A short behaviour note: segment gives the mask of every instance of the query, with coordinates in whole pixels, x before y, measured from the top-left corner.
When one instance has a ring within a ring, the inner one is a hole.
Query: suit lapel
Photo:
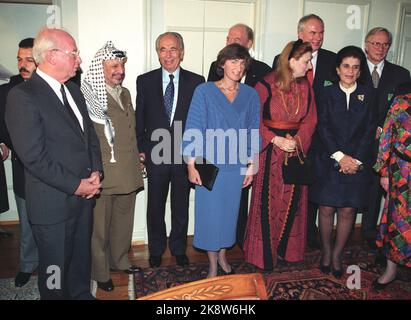
[[[71,85],[71,84],[66,83],[66,87],[67,87],[73,99],[76,104],[79,111],[82,117],[83,124],[83,128],[84,132],[79,128],[77,123],[73,120],[66,110],[64,110],[66,115],[69,117],[70,121],[70,125],[74,128],[76,132],[83,140],[87,141],[88,131],[88,129],[84,120],[88,116],[87,107],[82,103],[84,103],[82,97],[80,97],[81,93],[80,89],[76,90]],[[63,108],[65,108],[64,106],[63,104]]]
[[[162,72],[162,68],[160,68],[154,73],[153,78],[153,86],[154,92],[155,93],[150,96],[157,100],[152,102],[152,106],[157,106],[158,110],[158,115],[162,117],[168,122],[167,117],[166,111],[164,106],[163,93],[163,85]]]
[[[318,52],[316,67],[316,69],[314,75],[313,88],[320,88],[325,84],[321,83],[321,79],[323,79],[323,75],[324,71],[323,72],[324,63],[322,63],[322,59],[323,55],[322,49],[319,49]]]
[[[253,59],[252,58],[248,72],[246,73],[246,77],[244,83],[248,85],[255,83],[256,74],[255,67],[255,60]]]
[[[77,125],[73,120],[69,114],[65,107],[57,95],[45,80],[39,76],[35,71],[29,81],[33,81],[36,85],[40,87],[38,91],[38,95],[40,99],[47,99],[46,105],[50,105],[50,102],[54,104],[53,108],[56,112],[58,114],[64,118],[66,123],[71,127],[82,140],[84,139],[83,135]],[[71,93],[76,104],[78,103],[76,99],[73,95],[72,91],[70,89],[70,93]]]

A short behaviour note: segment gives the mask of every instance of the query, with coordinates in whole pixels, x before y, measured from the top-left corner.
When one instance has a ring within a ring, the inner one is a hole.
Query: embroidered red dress
[[[293,82],[289,92],[281,92],[275,84],[274,72],[269,74],[263,79],[270,87],[272,96],[269,103],[265,103],[269,96],[268,89],[262,83],[258,83],[255,87],[260,97],[261,106],[260,119],[260,133],[262,137],[262,151],[259,156],[259,166],[253,184],[250,210],[247,225],[244,246],[245,261],[267,270],[271,269],[277,264],[277,251],[280,244],[282,246],[284,254],[281,258],[291,262],[303,260],[306,240],[307,190],[307,186],[299,185],[285,185],[282,176],[282,164],[284,160],[285,153],[270,142],[275,135],[285,136],[285,131],[280,132],[264,125],[264,121],[288,123],[298,123],[299,128],[290,134],[299,136],[305,155],[307,153],[317,121],[316,108],[312,89],[305,78],[301,78],[299,82]],[[286,241],[282,238],[286,234]]]

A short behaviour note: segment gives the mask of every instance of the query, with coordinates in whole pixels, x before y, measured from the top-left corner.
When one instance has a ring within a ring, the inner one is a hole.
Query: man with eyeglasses
[[[190,263],[186,255],[188,220],[189,198],[190,187],[187,174],[187,168],[180,153],[181,141],[190,104],[195,88],[204,81],[204,77],[181,68],[180,64],[184,56],[184,42],[182,36],[175,32],[167,32],[158,36],[156,42],[156,50],[161,67],[137,77],[136,128],[138,148],[146,164],[148,185],[147,218],[148,244],[150,254],[149,263],[151,267],[157,267],[161,265],[162,256],[167,247],[167,239],[165,219],[165,208],[169,189],[171,189],[170,201],[171,209],[171,229],[168,241],[168,246],[178,265],[185,266]],[[166,133],[170,139],[163,138]]]
[[[74,76],[81,62],[74,37],[62,30],[45,28],[40,31],[34,41],[33,56],[38,65],[37,69],[28,80],[12,89],[8,94],[6,108],[6,122],[13,146],[24,166],[26,182],[25,189],[27,211],[39,253],[38,284],[41,299],[49,300],[66,299],[75,300],[80,299],[89,300],[94,299],[90,291],[92,210],[95,203],[94,196],[100,193],[102,166],[99,142],[87,111],[87,106],[79,87],[75,84],[67,81]]]
[[[110,269],[123,271],[129,274],[137,273],[141,269],[131,264],[128,255],[130,249],[132,238],[135,205],[137,190],[142,189],[144,185],[140,168],[139,153],[137,146],[135,126],[135,114],[129,90],[121,85],[125,77],[126,52],[116,48],[110,40],[105,45],[97,51],[82,83],[81,88],[86,100],[89,114],[93,122],[100,143],[104,173],[101,195],[97,198],[94,213],[92,243],[92,279],[96,281],[98,288],[107,291],[111,291],[115,288],[110,275]]]
[[[381,27],[375,27],[367,33],[364,44],[368,68],[367,81],[368,85],[373,87],[375,92],[375,109],[378,114],[378,126],[375,138],[374,155],[376,161],[378,150],[378,142],[390,103],[398,86],[410,80],[410,75],[409,71],[402,67],[387,61],[386,58],[392,43],[392,33],[385,28]],[[381,199],[384,191],[380,185],[380,176],[374,172],[370,191],[368,208],[363,208],[361,230],[363,239],[365,240],[372,251],[376,251],[376,246],[375,242],[377,233],[377,225],[380,209]]]
[[[27,212],[25,197],[25,187],[24,168],[14,149],[4,122],[2,128],[5,132],[6,139],[5,142],[7,147],[12,151],[11,155],[13,184],[13,189],[19,217],[20,227],[20,236],[19,271],[15,278],[15,286],[20,287],[25,286],[38,265],[38,256],[37,247],[34,239]],[[7,96],[11,89],[21,83],[28,80],[36,69],[37,65],[33,57],[32,51],[34,38],[27,38],[20,41],[17,56],[17,62],[19,74],[11,77],[9,83],[0,86],[0,98],[1,120],[3,123]],[[6,191],[5,196],[8,196]]]

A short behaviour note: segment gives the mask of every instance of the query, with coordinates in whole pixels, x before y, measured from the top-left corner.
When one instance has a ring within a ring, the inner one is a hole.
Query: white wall
[[[16,59],[19,41],[28,37],[34,37],[39,29],[46,24],[47,12],[46,13],[47,5],[31,5],[0,3],[0,44],[1,42],[0,64],[1,64],[14,74],[18,73]]]
[[[346,29],[346,24],[340,24],[336,17],[340,17],[345,13],[348,19],[349,14],[344,11],[351,5],[359,5],[361,8],[368,3],[369,7],[368,24],[363,28],[363,21],[361,21],[361,30],[365,35],[367,31],[376,26],[382,26],[393,32],[393,44],[387,58],[392,61],[396,55],[397,33],[397,23],[399,12],[400,3],[411,3],[411,0],[316,0],[312,1],[296,0],[289,0],[285,1],[275,0],[268,0],[266,6],[266,22],[265,31],[262,35],[262,41],[264,41],[263,52],[263,61],[271,65],[275,55],[279,54],[288,41],[296,39],[297,35],[297,24],[300,17],[304,14],[313,13],[321,15],[319,12],[306,12],[307,8],[318,6],[326,7],[330,3],[334,3],[338,11],[333,11],[327,12],[327,17],[321,16],[325,21],[325,35],[323,47],[336,51],[346,45],[352,44],[349,37],[343,38],[341,29]],[[352,38],[356,39],[354,33],[359,30],[353,30],[353,34]],[[367,12],[361,12],[362,15]]]
[[[0,41],[1,45],[0,58],[0,64],[14,74],[18,74],[17,61],[18,42],[23,39],[29,37],[34,37],[41,27],[46,24],[47,14],[47,5],[37,5],[27,4],[29,5],[18,4],[0,3]],[[12,188],[11,162],[9,157],[5,163],[10,209],[9,211],[0,215],[0,221],[18,220],[18,216]]]

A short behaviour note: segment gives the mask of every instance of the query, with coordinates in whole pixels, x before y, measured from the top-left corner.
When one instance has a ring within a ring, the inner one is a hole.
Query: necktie
[[[165,91],[164,98],[164,105],[169,122],[170,122],[172,112],[174,97],[174,85],[173,80],[174,76],[171,74],[168,76],[170,77],[170,81],[167,86]]]
[[[60,92],[61,92],[63,100],[63,103],[67,111],[72,118],[80,129],[81,132],[84,132],[83,131],[80,125],[79,121],[69,103],[66,94],[65,89],[63,84],[61,84]]]
[[[313,69],[309,69],[311,70],[308,70],[306,74],[307,76],[307,78],[311,86],[313,85]]]
[[[372,80],[374,88],[378,88],[379,81],[380,79],[379,75],[377,71],[377,65],[375,65],[371,75],[372,76]]]

